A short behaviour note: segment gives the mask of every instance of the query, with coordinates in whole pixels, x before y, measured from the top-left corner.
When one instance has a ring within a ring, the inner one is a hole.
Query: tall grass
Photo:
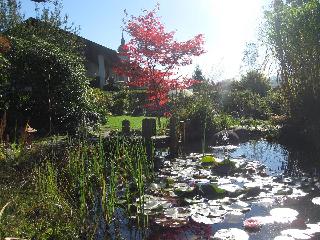
[[[143,214],[144,194],[146,182],[153,177],[153,160],[147,157],[145,145],[142,139],[122,138],[118,137],[105,140],[100,139],[98,142],[94,143],[86,141],[81,141],[71,144],[67,153],[66,159],[58,163],[53,163],[49,161],[45,161],[44,166],[39,167],[37,171],[37,188],[40,194],[53,202],[63,203],[73,209],[73,214],[76,214],[81,226],[79,231],[88,238],[101,236],[106,234],[107,226],[115,218],[115,209],[118,207],[125,207],[130,214],[130,206],[135,205],[137,210],[139,224],[146,224],[140,219]]]

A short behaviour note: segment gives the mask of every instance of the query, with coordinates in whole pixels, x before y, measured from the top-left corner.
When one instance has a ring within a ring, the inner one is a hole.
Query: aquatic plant
[[[137,213],[143,214],[144,202],[145,181],[152,178],[152,174],[153,168],[151,159],[147,158],[144,144],[142,140],[123,138],[111,138],[104,141],[101,139],[96,143],[86,141],[82,141],[77,143],[71,143],[66,158],[66,162],[54,163],[47,161],[37,169],[36,173],[37,179],[37,189],[41,196],[51,203],[54,202],[64,206],[64,209],[69,208],[76,214],[80,225],[79,230],[82,236],[104,236],[107,232],[107,225],[112,222],[115,216],[115,209],[118,207],[125,207],[130,213],[130,206],[135,203],[135,199],[138,198]],[[138,219],[143,226],[145,222]]]
[[[236,168],[236,164],[227,157],[223,161],[219,162],[218,163],[213,165],[212,170],[214,172],[219,175],[228,175],[233,172]]]
[[[201,163],[205,164],[209,164],[216,165],[217,163],[216,159],[212,156],[208,155],[206,155],[202,157],[200,161],[201,161]]]
[[[244,228],[248,230],[249,231],[256,231],[260,230],[261,226],[261,222],[257,219],[253,218],[248,218],[250,219],[247,219],[243,222]]]

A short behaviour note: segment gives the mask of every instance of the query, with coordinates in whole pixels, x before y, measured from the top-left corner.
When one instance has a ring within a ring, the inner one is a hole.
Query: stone
[[[216,145],[227,145],[232,144],[234,145],[239,144],[239,136],[232,130],[222,130],[222,131],[215,133],[211,139],[211,142]]]

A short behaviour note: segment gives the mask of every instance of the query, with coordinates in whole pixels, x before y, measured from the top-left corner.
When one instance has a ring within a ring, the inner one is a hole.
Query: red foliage
[[[204,38],[202,33],[189,40],[184,42],[178,42],[174,40],[175,31],[166,32],[164,26],[157,15],[157,9],[150,11],[144,11],[145,14],[137,17],[131,16],[129,20],[125,21],[125,30],[132,38],[122,49],[121,58],[123,63],[115,68],[115,72],[120,75],[128,76],[130,79],[128,86],[147,87],[149,102],[148,107],[154,109],[158,109],[168,102],[168,92],[173,89],[183,89],[192,85],[194,81],[178,73],[179,67],[188,65],[192,63],[192,57],[201,55],[205,52],[203,48]]]

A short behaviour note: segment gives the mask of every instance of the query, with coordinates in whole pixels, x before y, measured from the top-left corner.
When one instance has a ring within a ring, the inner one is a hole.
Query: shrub
[[[188,135],[189,140],[202,139],[205,133],[206,135],[215,132],[216,129],[213,122],[215,110],[212,102],[206,98],[202,96],[195,96],[191,97],[187,97],[185,102],[181,102],[177,104],[177,108],[175,111],[177,116],[180,121],[183,120],[188,122],[188,127],[187,131]]]
[[[127,89],[122,89],[121,91],[113,93],[112,98],[113,96],[113,105],[111,106],[111,110],[112,114],[117,115],[122,115],[127,113],[129,105],[128,94],[128,93]]]
[[[223,107],[225,112],[231,113],[237,117],[243,116],[244,117],[249,117],[261,119],[267,119],[271,112],[266,99],[257,94],[247,90],[244,91],[234,91],[230,92],[225,98],[223,102]]]
[[[242,76],[240,82],[235,82],[234,85],[234,89],[241,90],[239,91],[248,90],[261,96],[261,97],[265,97],[270,89],[271,89],[271,86],[269,80],[260,72],[256,70],[253,70],[246,73],[246,74]]]
[[[215,115],[213,119],[213,123],[216,129],[219,131],[226,129],[229,129],[240,124],[240,121],[236,119],[230,115],[224,113],[220,113],[220,114]]]
[[[112,108],[113,104],[112,94],[109,93],[96,88],[91,88],[89,89],[90,103],[90,109],[91,109],[98,114],[99,114],[99,120],[103,123],[105,123],[108,115],[110,114],[111,106]]]
[[[272,113],[272,114],[277,115],[281,115],[285,112],[286,106],[285,107],[286,103],[286,102],[281,88],[276,89],[273,89],[268,91],[268,94],[266,100],[269,106]]]
[[[74,132],[83,123],[95,122],[97,119],[97,114],[90,110],[89,93],[89,82],[86,76],[86,71],[83,62],[83,58],[74,52],[68,52],[60,49],[59,45],[52,44],[41,39],[35,36],[26,36],[24,37],[12,37],[12,49],[9,53],[8,58],[11,64],[10,71],[11,88],[9,104],[8,117],[11,129],[15,128],[14,124],[17,123],[19,127],[24,125],[26,121],[30,122],[34,128],[46,131],[51,130],[55,132]]]
[[[128,102],[129,100],[128,107],[128,111],[131,113],[136,109],[138,108],[143,109],[148,102],[147,97],[147,91],[145,90],[130,90],[128,93]]]

